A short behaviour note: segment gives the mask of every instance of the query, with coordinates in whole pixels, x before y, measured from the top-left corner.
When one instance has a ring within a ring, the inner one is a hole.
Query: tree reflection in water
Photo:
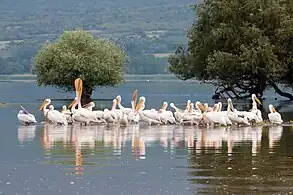
[[[284,126],[284,134],[282,126],[272,126],[268,127],[248,127],[236,129],[229,129],[219,128],[211,130],[203,129],[198,137],[196,144],[195,151],[191,156],[190,163],[189,179],[192,183],[199,184],[203,184],[203,188],[195,189],[201,193],[236,194],[248,194],[260,192],[267,193],[288,192],[292,190],[292,164],[293,162],[292,157],[293,151],[281,151],[288,147],[288,143],[292,143],[292,136],[288,128]]]

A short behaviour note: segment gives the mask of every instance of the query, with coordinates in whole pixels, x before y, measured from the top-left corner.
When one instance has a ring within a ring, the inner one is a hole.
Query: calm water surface
[[[72,98],[73,94],[59,92],[53,88],[39,88],[33,83],[0,83],[0,102],[5,103],[0,105],[1,126],[0,131],[0,165],[1,169],[0,182],[0,194],[24,194],[103,194],[107,195],[124,194],[291,194],[293,190],[293,137],[292,128],[288,126],[275,126],[231,128],[222,127],[202,129],[190,126],[154,126],[150,127],[143,124],[125,127],[109,126],[95,126],[81,127],[77,125],[65,127],[59,127],[43,124],[43,114],[37,110],[43,98]],[[193,101],[200,100],[212,104],[211,95],[214,89],[213,87],[180,82],[134,82],[124,84],[116,88],[101,89],[94,93],[94,98],[113,98],[118,94],[122,94],[122,102],[128,106],[134,88],[139,89],[139,95],[144,95],[147,99],[147,107],[159,107],[163,101],[173,102],[182,105],[189,99]],[[30,112],[34,113],[39,123],[34,126],[20,126],[16,117],[20,104],[25,106]],[[267,92],[268,99],[264,104],[263,118],[267,118],[267,102],[274,102],[280,109],[286,121],[293,119],[289,102],[283,101],[273,101],[274,97],[273,93]],[[68,102],[52,101],[56,108]],[[100,107],[106,106],[108,102],[95,102]],[[238,102],[238,107],[243,105]]]

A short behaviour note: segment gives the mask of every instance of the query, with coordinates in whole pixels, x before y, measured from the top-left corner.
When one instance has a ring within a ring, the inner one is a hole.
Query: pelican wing
[[[60,123],[67,124],[67,122],[66,118],[63,114],[56,110],[52,110],[48,112],[48,119],[55,123]]]
[[[18,114],[18,117],[19,121],[26,123],[36,123],[37,122],[34,116],[30,114]]]
[[[155,111],[144,111],[143,114],[148,118],[155,120],[160,120],[160,118],[159,114]]]
[[[271,123],[279,124],[283,123],[283,121],[280,114],[276,112],[274,113],[270,113],[269,112],[268,117]]]

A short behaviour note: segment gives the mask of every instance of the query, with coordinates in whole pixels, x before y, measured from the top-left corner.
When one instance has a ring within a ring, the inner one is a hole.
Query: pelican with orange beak
[[[40,108],[39,107],[39,111],[43,110],[44,116],[46,119],[47,117],[47,116],[49,109],[47,107],[51,102],[51,100],[49,99],[45,99],[42,104]]]
[[[74,82],[74,84],[76,92],[76,96],[75,98],[68,107],[70,109],[71,107],[72,117],[73,121],[78,122],[82,124],[88,125],[91,122],[97,123],[99,122],[96,117],[95,113],[82,107],[81,104],[81,98],[83,86],[82,85],[82,80],[79,78],[77,78]],[[76,107],[76,106],[78,106],[77,110]]]
[[[143,95],[142,98],[141,96],[137,105],[136,104],[136,109],[135,109],[137,113],[138,113],[140,117],[140,121],[142,121],[148,123],[149,125],[153,125],[153,124],[157,125],[162,124],[161,119],[160,121],[160,117],[157,112],[158,111],[155,111],[151,112],[151,110],[148,112],[144,112],[143,109],[145,102],[145,98]]]
[[[281,117],[280,113],[277,112],[272,104],[271,105],[270,103],[269,108],[270,113],[268,115],[269,121],[273,124],[277,124],[279,125],[283,123],[282,117]]]

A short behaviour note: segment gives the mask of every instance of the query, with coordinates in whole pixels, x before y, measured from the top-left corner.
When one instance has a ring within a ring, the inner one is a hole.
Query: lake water
[[[107,126],[94,126],[82,127],[78,126],[58,127],[43,124],[43,115],[38,109],[44,98],[53,98],[52,104],[57,108],[69,101],[54,101],[54,99],[73,98],[74,93],[62,93],[53,88],[40,88],[33,83],[13,82],[2,82],[0,86],[0,115],[1,119],[0,138],[0,165],[1,169],[0,182],[0,194],[10,195],[15,194],[23,195],[28,194],[96,194],[102,195],[131,194],[249,194],[293,194],[293,130],[289,125],[279,126],[234,127],[226,128],[222,127],[204,129],[191,126],[148,126],[142,124],[125,127]],[[147,100],[146,104],[148,108],[159,108],[163,101],[173,102],[181,106],[189,99],[193,101],[203,101],[213,105],[211,97],[214,91],[212,86],[174,81],[161,82],[157,81],[151,82],[141,81],[139,82],[128,82],[115,88],[101,88],[94,93],[93,98],[113,98],[119,93],[122,97],[122,103],[129,107],[133,89],[138,88],[139,96],[144,95]],[[274,100],[275,94],[267,91],[263,117],[267,119],[267,111],[268,103],[274,103],[282,114],[285,121],[293,120],[292,111],[292,104],[284,100]],[[39,123],[34,126],[20,126],[16,116],[20,105],[25,106],[30,112],[34,113]],[[111,103],[96,101],[98,107],[106,107]],[[237,107],[250,107],[238,101]]]

